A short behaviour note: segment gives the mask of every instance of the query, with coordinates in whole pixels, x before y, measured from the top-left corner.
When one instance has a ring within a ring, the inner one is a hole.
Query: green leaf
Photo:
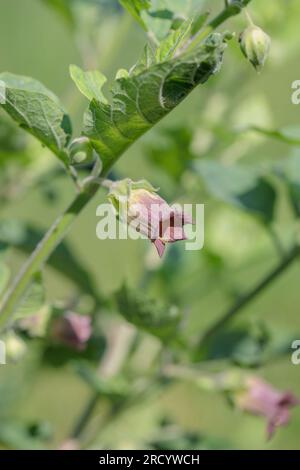
[[[101,90],[107,80],[103,74],[98,71],[93,71],[85,72],[79,67],[75,65],[70,65],[70,74],[72,79],[78,88],[81,93],[90,100],[90,101],[94,99],[106,104],[107,102]]]
[[[273,187],[270,183],[251,167],[241,166],[226,166],[220,163],[213,161],[207,161],[203,160],[195,165],[195,169],[203,179],[208,190],[212,196],[228,204],[230,204],[258,215],[267,223],[273,220],[276,198],[276,193]]]
[[[144,10],[148,10],[151,6],[151,2],[148,0],[120,0],[120,4],[129,12],[142,27],[147,31],[147,27],[141,16],[141,14]]]
[[[190,36],[191,31],[192,21],[184,21],[179,28],[173,31],[163,40],[161,42],[159,46],[156,51],[156,63],[161,63],[168,60],[172,59],[177,51],[185,44],[187,40]]]
[[[197,352],[199,359],[206,361],[228,360],[241,367],[250,368],[257,367],[264,363],[268,355],[268,349],[271,343],[271,334],[263,323],[258,322],[256,323],[248,323],[235,327],[225,328],[207,343],[201,350]]]
[[[141,57],[135,65],[131,68],[130,72],[130,76],[137,75],[148,69],[151,65],[155,64],[155,53],[150,44],[146,44],[144,48],[143,53]]]
[[[42,276],[40,272],[37,272],[34,276],[31,284],[16,310],[14,317],[16,320],[21,319],[27,316],[32,315],[38,312],[45,302],[45,292],[43,284]]]
[[[207,18],[208,19],[210,13],[209,11],[204,13],[199,13],[196,15],[195,16],[192,23],[191,32],[192,36],[196,35],[202,28],[206,22]]]
[[[84,133],[90,138],[95,149],[102,159],[104,172],[108,170],[111,165],[126,149],[183,101],[196,86],[205,82],[220,69],[225,45],[225,40],[223,35],[215,33],[193,51],[187,54],[183,54],[175,59],[151,66],[138,74],[116,80],[112,92],[112,105],[102,103],[93,99],[85,116],[85,124]]]
[[[163,340],[167,341],[174,340],[181,321],[181,314],[176,306],[166,306],[151,298],[147,298],[143,292],[133,292],[124,285],[116,295],[116,299],[119,312],[128,322]]]
[[[5,85],[5,92],[1,99],[5,102],[1,106],[21,127],[37,138],[40,142],[51,150],[55,154],[66,164],[68,163],[68,155],[66,147],[70,139],[72,130],[69,116],[67,115],[59,102],[57,97],[39,82],[31,78],[15,75],[8,73],[0,73],[0,79]]]

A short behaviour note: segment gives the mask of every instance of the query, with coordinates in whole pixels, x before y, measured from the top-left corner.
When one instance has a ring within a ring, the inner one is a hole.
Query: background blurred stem
[[[276,279],[299,257],[300,253],[300,247],[296,244],[290,251],[274,269],[260,282],[252,289],[241,297],[223,316],[217,320],[215,324],[210,327],[203,335],[197,348],[201,347],[225,325],[253,300],[266,288]]]

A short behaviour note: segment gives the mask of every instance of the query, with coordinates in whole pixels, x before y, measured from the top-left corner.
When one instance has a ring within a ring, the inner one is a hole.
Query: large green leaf
[[[208,190],[214,197],[226,203],[231,204],[259,215],[267,224],[273,220],[276,198],[276,193],[272,185],[263,177],[251,167],[243,166],[226,166],[220,163],[213,161],[204,160],[197,163],[195,166],[196,171],[201,175]]]
[[[4,91],[0,87],[0,97],[1,107],[24,129],[33,135],[61,159],[64,163],[68,164],[68,156],[66,148],[71,136],[71,122],[69,117],[65,112],[57,97],[39,82],[31,78],[16,75],[8,73],[0,73],[0,80],[5,84]]]
[[[176,107],[196,86],[205,82],[218,71],[221,65],[225,44],[224,35],[214,33],[202,44],[189,53],[182,54],[177,57],[162,63],[151,65],[137,74],[133,73],[126,78],[116,79],[112,91],[112,104],[105,104],[93,99],[85,116],[85,126],[84,133],[90,138],[95,149],[103,161],[104,171],[108,170],[112,164],[123,152],[141,136]]]

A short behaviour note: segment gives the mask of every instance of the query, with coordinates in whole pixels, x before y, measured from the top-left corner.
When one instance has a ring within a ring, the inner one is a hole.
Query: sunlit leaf
[[[72,131],[70,118],[65,112],[57,97],[39,82],[31,78],[15,75],[8,73],[0,73],[0,80],[5,84],[4,91],[1,89],[3,94],[1,107],[25,130],[29,132],[61,159],[64,163],[68,163],[68,155],[66,149]]]
[[[75,65],[70,65],[70,73],[71,77],[82,94],[87,97],[90,101],[94,99],[98,101],[106,104],[107,102],[102,92],[102,88],[107,80],[105,76],[98,71],[93,71],[85,72],[79,67]]]

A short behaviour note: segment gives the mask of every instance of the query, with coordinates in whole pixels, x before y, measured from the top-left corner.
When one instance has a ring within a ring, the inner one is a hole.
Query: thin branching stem
[[[285,256],[277,266],[269,273],[256,285],[252,289],[246,293],[235,302],[234,305],[229,308],[204,334],[201,338],[200,342],[197,347],[198,348],[205,344],[209,340],[242,311],[247,306],[256,299],[258,295],[262,292],[274,281],[290,267],[299,257],[300,253],[300,249],[298,245],[295,245]]]

